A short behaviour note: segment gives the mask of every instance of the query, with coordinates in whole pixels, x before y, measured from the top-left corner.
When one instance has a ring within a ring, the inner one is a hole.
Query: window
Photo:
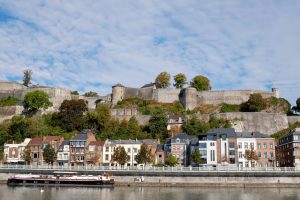
[[[244,157],[243,156],[242,152],[238,152],[238,157],[240,158]]]
[[[265,150],[267,147],[267,143],[264,143],[263,146]]]
[[[106,147],[106,152],[109,152],[109,147]]]
[[[215,146],[215,143],[214,142],[210,142],[210,146]]]
[[[207,151],[205,150],[200,150],[201,157],[202,156],[207,156]]]
[[[234,148],[235,146],[236,145],[232,142],[230,143],[229,144],[229,148]]]
[[[250,144],[250,148],[254,148],[254,143],[252,141]]]
[[[248,142],[245,142],[244,144],[244,148],[247,149],[248,149]]]
[[[105,154],[105,160],[108,161],[109,159],[109,155],[107,154]]]
[[[230,150],[229,153],[230,156],[234,156],[235,154],[235,150]]]
[[[267,158],[267,152],[264,152],[264,158]]]
[[[159,158],[162,158],[162,154],[159,154]]]
[[[242,149],[242,143],[240,141],[238,144],[238,148],[241,149]]]
[[[206,148],[206,143],[199,143],[199,148]]]
[[[257,145],[258,149],[261,149],[261,143],[258,143]]]
[[[293,136],[294,140],[298,140],[298,135],[295,135]]]
[[[130,153],[131,153],[131,148],[127,148],[127,152]]]
[[[133,148],[133,152],[136,153],[137,153],[137,148]]]
[[[245,162],[245,167],[249,167],[249,162],[247,162],[249,161]]]
[[[261,152],[258,152],[258,157],[261,158]]]
[[[273,143],[271,142],[268,144],[270,145],[270,149],[273,149]]]
[[[39,153],[34,153],[33,156],[33,158],[39,158]]]
[[[273,152],[270,152],[270,157],[273,158]]]
[[[210,154],[211,160],[211,161],[215,161],[215,150],[211,150],[210,152],[211,156]]]

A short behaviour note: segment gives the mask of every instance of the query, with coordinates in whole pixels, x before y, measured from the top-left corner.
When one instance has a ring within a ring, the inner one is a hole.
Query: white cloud
[[[288,0],[283,3],[268,1],[201,1],[197,0],[177,1],[161,1],[157,0],[149,1],[63,1],[55,0],[42,3],[38,1],[0,1],[0,80],[10,79],[17,80],[21,79],[23,69],[29,66],[34,70],[34,81],[40,84],[49,84],[81,91],[94,90],[102,94],[110,92],[110,86],[119,82],[132,87],[139,86],[154,80],[156,75],[162,71],[168,71],[174,75],[179,72],[185,72],[190,79],[197,74],[205,74],[210,78],[215,89],[269,89],[273,86],[280,88],[282,95],[294,104],[295,100],[300,94],[299,64],[300,38],[299,10],[300,5],[298,1]]]

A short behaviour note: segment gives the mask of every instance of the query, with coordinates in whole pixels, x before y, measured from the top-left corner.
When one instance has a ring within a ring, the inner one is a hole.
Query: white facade
[[[216,141],[212,140],[207,140],[205,141],[199,141],[199,150],[202,158],[206,159],[208,165],[209,164],[217,164],[217,156]]]
[[[23,154],[26,147],[30,141],[32,139],[26,138],[24,141],[24,142],[17,144],[4,144],[4,158],[5,162],[10,163],[21,163],[25,162],[23,158]]]
[[[57,154],[57,161],[60,166],[68,166],[69,162],[70,152],[69,148],[69,144],[63,144],[63,145],[62,149],[59,150]]]
[[[116,163],[112,163],[111,160],[113,154],[115,149],[116,148],[120,146],[124,147],[124,148],[129,156],[130,158],[130,159],[125,166],[133,166],[137,165],[137,161],[136,163],[135,158],[139,151],[141,147],[142,142],[141,141],[129,140],[106,140],[104,145],[103,150],[102,163],[106,165],[119,165]]]
[[[257,165],[258,164],[254,161],[252,161],[252,163],[245,158],[245,151],[251,149],[251,146],[253,146],[253,148],[256,152],[256,139],[254,138],[237,138],[237,142],[238,154],[237,156],[238,160],[238,166],[241,167],[253,167]]]

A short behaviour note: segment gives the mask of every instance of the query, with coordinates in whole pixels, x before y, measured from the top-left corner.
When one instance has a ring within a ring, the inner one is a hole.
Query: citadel
[[[37,90],[45,91],[49,96],[50,101],[54,104],[52,107],[47,109],[45,112],[57,112],[63,100],[80,99],[85,99],[88,103],[88,109],[91,110],[95,109],[98,103],[110,103],[112,107],[124,99],[135,97],[138,97],[147,100],[154,100],[161,103],[172,103],[175,101],[179,101],[186,110],[193,110],[198,104],[207,104],[216,105],[224,103],[231,104],[240,104],[247,101],[252,93],[260,93],[263,98],[275,97],[279,99],[279,89],[273,87],[271,91],[251,90],[225,90],[197,91],[195,88],[189,87],[181,89],[169,88],[157,88],[155,83],[146,84],[140,88],[134,88],[128,87],[118,84],[112,86],[112,93],[105,96],[88,97],[81,95],[72,95],[70,89],[42,86],[38,85],[27,87],[19,83],[13,82],[0,82],[0,99],[10,96],[13,96],[22,100],[27,93]],[[285,114],[275,113],[249,113],[234,112],[230,113],[222,113],[214,114],[213,116],[224,118],[232,121],[233,127],[241,131],[258,131],[270,134],[288,127],[288,123],[292,123],[300,121],[300,117],[296,116],[286,116]],[[150,116],[143,116],[135,109],[112,109],[111,114],[118,119],[128,119],[132,116],[136,116],[140,123],[144,125],[148,121]],[[16,115],[21,114],[24,108],[21,104],[16,106],[0,107],[0,122],[6,119],[9,119]],[[201,118],[211,117],[199,114]]]

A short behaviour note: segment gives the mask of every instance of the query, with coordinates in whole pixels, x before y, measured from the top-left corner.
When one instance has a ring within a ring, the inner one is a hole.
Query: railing
[[[32,170],[66,170],[83,171],[81,170],[88,171],[136,171],[159,172],[300,172],[300,169],[292,167],[254,167],[248,168],[228,167],[224,166],[218,167],[184,167],[180,166],[172,167],[156,167],[152,166],[140,167],[125,167],[117,166],[119,167],[113,166],[88,166],[90,165],[82,166],[62,166],[52,165],[54,166],[48,165],[10,165],[0,164],[0,169],[9,169]]]

